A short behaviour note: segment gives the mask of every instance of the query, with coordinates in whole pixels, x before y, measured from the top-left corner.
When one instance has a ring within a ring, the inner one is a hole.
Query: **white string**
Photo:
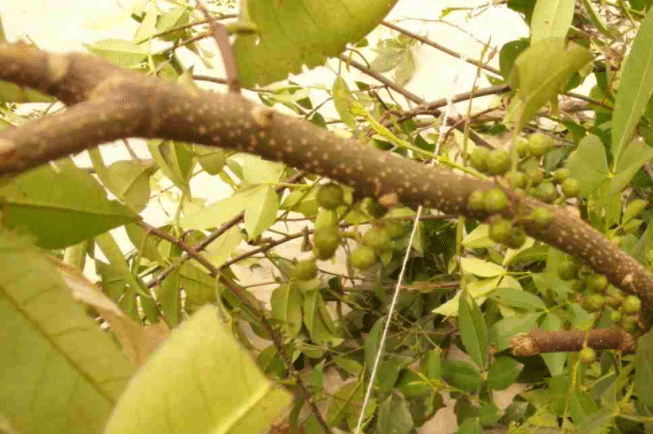
[[[388,312],[387,317],[373,365],[365,395],[354,434],[360,434],[361,432],[365,411],[370,399],[378,368],[382,355],[390,325],[403,281],[408,261],[423,208],[420,204],[417,210],[414,221],[411,233],[395,288],[393,296]],[[436,143],[435,154],[437,155],[444,137],[444,134],[447,128],[447,121],[450,113],[453,109],[453,98],[455,86],[457,83],[466,58],[467,57],[460,55],[460,65],[454,78],[451,89],[447,96],[447,105],[442,115],[443,117],[442,123],[439,129],[438,139]],[[433,159],[430,164],[432,166],[437,160]]]

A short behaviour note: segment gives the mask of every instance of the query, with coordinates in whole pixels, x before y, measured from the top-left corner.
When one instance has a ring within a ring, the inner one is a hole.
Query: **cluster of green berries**
[[[557,273],[561,280],[568,281],[573,281],[572,286],[576,291],[582,293],[582,304],[585,309],[591,312],[601,312],[607,307],[611,307],[610,319],[615,323],[620,325],[625,330],[631,332],[637,330],[638,315],[641,309],[641,300],[636,295],[626,295],[616,287],[609,285],[606,276],[588,271],[574,261],[568,260],[558,266]]]
[[[474,168],[486,174],[496,176],[504,176],[512,188],[516,190],[521,190],[546,203],[552,203],[559,199],[579,197],[580,185],[578,181],[569,177],[569,170],[562,168],[546,174],[542,167],[542,158],[546,152],[554,147],[554,139],[541,133],[536,133],[529,136],[528,140],[521,139],[516,142],[516,150],[520,159],[517,170],[511,172],[511,159],[508,151],[501,149],[490,150],[482,147],[476,147],[469,156],[469,161]]]
[[[380,256],[394,248],[396,240],[406,235],[406,225],[396,221],[384,222],[375,221],[372,226],[361,236],[341,232],[334,212],[339,206],[344,205],[344,193],[342,187],[334,183],[329,183],[320,186],[317,192],[316,199],[326,219],[318,216],[313,237],[313,258],[296,262],[293,267],[292,277],[297,280],[310,280],[316,277],[318,272],[316,260],[328,260],[333,258],[344,236],[353,238],[359,242],[358,246],[352,250],[349,260],[351,266],[361,270],[369,269],[379,261]],[[373,199],[362,204],[365,212],[374,219],[378,219],[387,213],[387,209]]]

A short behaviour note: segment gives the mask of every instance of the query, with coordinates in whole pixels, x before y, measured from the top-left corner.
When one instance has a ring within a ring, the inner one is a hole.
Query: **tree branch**
[[[59,55],[46,53],[18,44],[0,44],[0,79],[37,89],[75,106],[63,113],[35,120],[20,127],[8,128],[0,133],[0,175],[18,173],[47,162],[113,140],[126,137],[160,138],[220,147],[257,154],[264,158],[323,175],[350,186],[365,196],[394,197],[404,205],[434,207],[444,212],[483,220],[489,215],[474,213],[467,205],[468,195],[477,190],[486,191],[500,186],[494,181],[477,179],[423,164],[372,148],[368,144],[339,137],[313,124],[284,115],[234,94],[222,95],[187,87],[119,68],[95,57],[79,54]],[[605,275],[611,283],[626,292],[639,295],[643,303],[641,322],[648,329],[653,321],[653,276],[639,263],[594,229],[562,208],[548,205],[502,186],[510,202],[503,215],[520,221],[529,235],[584,261],[597,272]],[[540,230],[523,218],[529,215],[536,206],[550,210],[553,217],[550,226]]]

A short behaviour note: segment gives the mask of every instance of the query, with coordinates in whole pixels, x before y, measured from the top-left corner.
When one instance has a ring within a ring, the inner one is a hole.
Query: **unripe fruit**
[[[512,188],[516,189],[525,187],[526,183],[526,175],[522,172],[516,171],[512,171],[505,175],[507,179]]]
[[[550,182],[546,182],[539,185],[535,190],[533,194],[535,197],[546,203],[552,203],[557,199],[558,195],[557,191],[554,185]]]
[[[475,147],[469,156],[470,164],[471,162],[472,167],[481,172],[486,172],[488,167],[487,165],[487,161],[490,153],[489,149],[482,147]]]
[[[322,260],[326,260],[332,258],[339,245],[341,239],[339,229],[338,227],[330,226],[320,228],[315,232],[313,240],[317,257]]]
[[[541,133],[535,133],[528,137],[528,150],[533,156],[540,157],[550,149],[554,146],[554,142],[553,138]]]
[[[556,182],[562,182],[570,176],[570,171],[564,167],[553,172],[553,176]]]
[[[579,181],[573,178],[567,178],[562,182],[561,186],[561,190],[565,197],[569,198],[578,196],[580,192],[580,185]]]
[[[538,207],[533,210],[532,220],[533,218],[533,224],[535,228],[539,230],[543,230],[547,228],[551,222],[553,217],[550,211],[542,207]]]
[[[617,310],[610,312],[610,319],[615,323],[619,323],[621,320],[622,316],[620,311],[615,311]]]
[[[368,246],[372,248],[379,253],[392,249],[392,243],[388,232],[382,228],[376,226],[369,229],[363,236],[363,243]]]
[[[536,185],[540,183],[544,178],[544,172],[539,168],[532,168],[528,170],[527,169],[526,175],[528,179],[533,184],[531,185]]]
[[[352,267],[362,270],[367,270],[377,262],[376,254],[373,248],[365,245],[361,245],[353,250],[350,255],[349,260]]]
[[[485,198],[484,205],[485,210],[489,213],[496,213],[501,211],[505,209],[508,205],[508,200],[505,194],[502,190],[498,189],[492,189],[486,193]]]
[[[599,274],[592,274],[587,276],[586,283],[587,289],[592,292],[603,293],[607,289],[608,283],[606,276]]]
[[[509,237],[505,242],[506,246],[513,249],[517,249],[523,246],[527,238],[525,233],[521,227],[517,227],[512,230]]]
[[[384,226],[385,231],[386,231],[391,239],[395,240],[400,238],[407,234],[407,226],[399,222],[387,222]]]
[[[633,295],[628,295],[625,299],[622,304],[622,308],[625,314],[633,314],[639,312],[641,308],[641,300],[637,296]]]
[[[591,312],[595,312],[600,310],[604,308],[606,301],[606,299],[602,294],[592,293],[587,295],[583,301],[583,304],[586,309]]]
[[[507,241],[511,234],[513,230],[513,226],[511,221],[506,219],[499,219],[493,222],[490,226],[489,233],[489,237],[494,241],[498,243],[503,243]]]
[[[332,183],[328,183],[320,186],[317,192],[316,199],[319,205],[324,208],[330,210],[335,209],[343,203],[343,189],[339,185]]]
[[[468,200],[468,204],[469,208],[472,212],[476,212],[480,213],[485,211],[485,204],[486,192],[479,190],[475,190],[469,195]]]
[[[576,275],[578,271],[578,266],[572,262],[568,261],[560,265],[557,271],[558,275],[562,281],[568,281],[576,278]]]
[[[487,172],[492,175],[501,175],[505,173],[510,169],[511,161],[510,157],[507,151],[502,149],[493,149],[489,154],[487,160]]]
[[[631,333],[637,331],[638,327],[637,318],[632,316],[624,316],[621,321],[621,326],[626,332],[630,332]]]
[[[316,277],[318,272],[317,266],[314,260],[304,260],[297,262],[293,268],[293,276],[298,280],[310,280]]]
[[[579,353],[579,356],[582,363],[588,364],[594,362],[596,359],[596,353],[594,349],[589,347],[583,347]]]
[[[516,146],[517,152],[519,156],[519,157],[523,158],[528,156],[529,155],[529,151],[528,140],[524,139],[525,138],[521,138],[517,140]]]

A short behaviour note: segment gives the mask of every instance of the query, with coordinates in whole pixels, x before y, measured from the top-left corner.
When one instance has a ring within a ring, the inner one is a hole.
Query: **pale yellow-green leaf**
[[[565,38],[571,25],[574,11],[575,0],[537,0],[533,12],[531,20],[531,44],[550,38]]]
[[[0,229],[0,404],[1,411],[18,432],[34,434],[49,434],[53,433],[86,434],[100,433],[106,419],[133,372],[134,368],[107,334],[89,318],[83,307],[74,302],[71,293],[53,265],[41,251],[34,247],[29,239]]]
[[[219,318],[218,310],[212,306],[205,306],[173,332],[170,338],[136,375],[121,398],[106,427],[105,434],[142,434],[146,433],[167,434],[261,434],[292,400],[291,395],[280,386],[274,385],[266,379],[252,359],[241,347]]]

